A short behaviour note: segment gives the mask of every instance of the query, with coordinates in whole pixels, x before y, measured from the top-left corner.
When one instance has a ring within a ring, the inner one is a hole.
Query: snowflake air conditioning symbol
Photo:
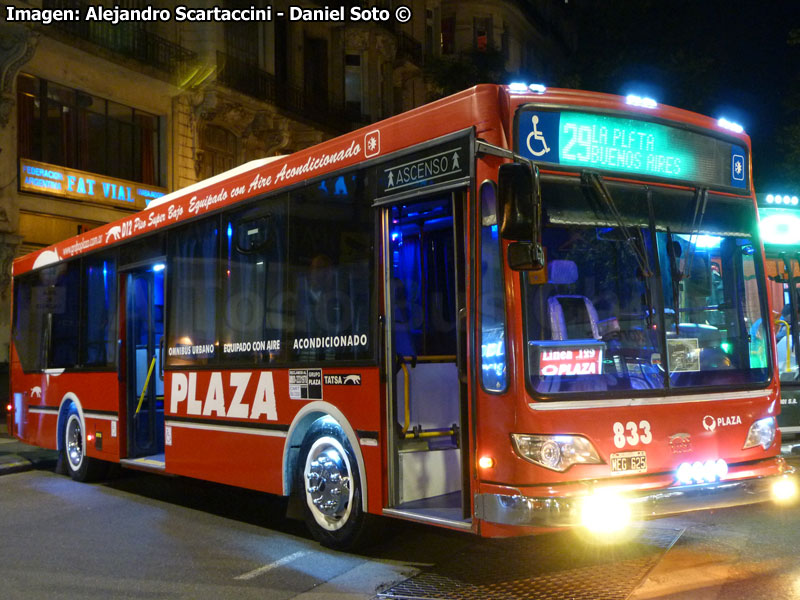
[[[380,130],[375,130],[366,134],[364,140],[365,156],[367,158],[378,155],[380,152]]]
[[[744,181],[745,177],[745,171],[744,156],[737,154],[733,154],[732,159],[732,177],[734,181]]]

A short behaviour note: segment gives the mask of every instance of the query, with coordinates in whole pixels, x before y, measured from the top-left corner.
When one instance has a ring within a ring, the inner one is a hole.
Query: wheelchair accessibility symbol
[[[526,143],[529,151],[532,155],[538,157],[544,155],[550,150],[547,144],[543,133],[538,130],[539,116],[537,115],[533,115],[532,120],[533,129],[527,137]],[[534,150],[534,145],[538,147],[541,142],[541,150]],[[532,139],[534,143],[532,146]]]

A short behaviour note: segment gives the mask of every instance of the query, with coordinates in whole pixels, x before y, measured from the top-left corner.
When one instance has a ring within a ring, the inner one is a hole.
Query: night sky
[[[716,117],[724,116],[741,124],[752,139],[756,191],[800,192],[800,44],[789,45],[790,32],[795,29],[800,43],[800,0],[725,1],[711,0],[674,0],[658,2],[653,0],[570,0],[567,6],[578,24],[578,50],[563,81],[573,87],[620,94],[635,93],[652,96],[657,101]],[[785,132],[791,123],[797,124],[799,134],[793,138]],[[793,143],[799,160],[788,160]]]

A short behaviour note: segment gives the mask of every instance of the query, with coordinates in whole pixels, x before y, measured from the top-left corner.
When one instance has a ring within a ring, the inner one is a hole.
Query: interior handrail
[[[407,363],[411,363],[413,367],[415,363],[424,362],[430,363],[439,362],[455,362],[455,355],[431,355],[429,356],[418,356],[414,357],[398,356],[400,366],[403,372],[404,392],[404,414],[403,427],[401,431],[401,439],[407,439],[433,437],[443,437],[456,435],[455,428],[423,430],[416,427],[410,432],[410,376]]]
[[[457,358],[455,354],[451,355],[428,355],[406,356],[399,356],[400,361],[403,363],[411,363],[412,365],[416,363],[437,363],[456,362]]]
[[[791,359],[790,336],[790,324],[785,320],[779,318],[775,320],[774,325],[783,324],[786,328],[786,337],[785,335],[786,343],[786,372],[791,372]]]
[[[150,378],[151,377],[156,360],[156,356],[154,355],[151,361],[148,371],[139,400],[134,416],[138,415],[142,405],[144,396],[148,386]]]

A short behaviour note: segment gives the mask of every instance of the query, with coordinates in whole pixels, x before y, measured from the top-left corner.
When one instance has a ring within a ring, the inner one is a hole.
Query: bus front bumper
[[[614,495],[613,503],[627,503],[634,520],[656,518],[691,511],[716,509],[770,501],[789,501],[797,489],[793,467],[778,475],[729,481],[669,487],[642,491],[626,491]],[[584,507],[596,496],[591,493],[568,496],[536,497],[514,494],[478,493],[476,497],[476,515],[479,519],[496,524],[547,528],[579,526],[583,524]]]

